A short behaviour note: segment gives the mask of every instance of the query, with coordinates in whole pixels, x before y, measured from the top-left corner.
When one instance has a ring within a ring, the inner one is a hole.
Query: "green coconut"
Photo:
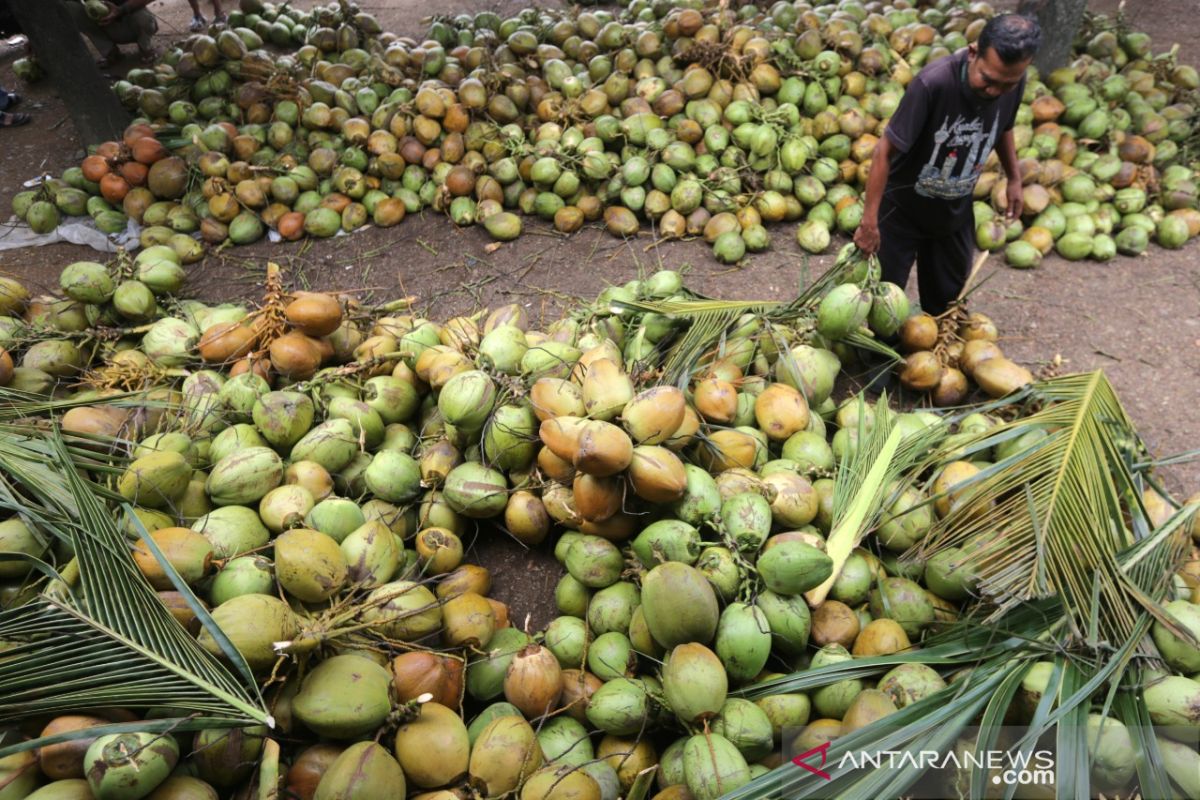
[[[897,708],[901,708],[921,700],[945,688],[947,684],[936,671],[927,665],[918,663],[907,663],[895,667],[883,675],[876,686],[877,689],[889,695]]]
[[[87,261],[71,263],[60,274],[60,286],[68,297],[79,302],[97,304],[107,302],[112,296],[116,287],[115,281],[103,264]]]
[[[374,742],[358,742],[345,749],[323,773],[313,795],[313,800],[370,800],[392,794],[402,796],[405,792],[405,775],[399,763],[384,747]]]
[[[271,534],[254,510],[240,505],[230,505],[214,509],[196,520],[192,525],[192,529],[203,534],[213,544],[214,558],[231,558],[260,548],[267,544]]]
[[[464,516],[477,519],[495,517],[503,513],[508,501],[508,484],[504,473],[476,462],[466,462],[452,469],[446,476],[443,491],[443,497],[452,510]]]
[[[671,650],[663,669],[662,681],[664,694],[670,708],[685,725],[699,724],[717,715],[725,702],[728,688],[728,679],[721,661],[716,654],[701,644],[688,643],[679,645]]]
[[[148,795],[167,779],[179,760],[179,745],[171,735],[158,733],[120,733],[98,737],[88,748],[84,760],[85,776],[96,800],[137,800]]]
[[[297,442],[311,429],[315,412],[314,404],[308,395],[291,391],[274,391],[262,395],[256,399],[251,408],[251,417],[260,434],[271,446],[282,449],[290,448]]]
[[[290,642],[298,634],[298,625],[295,616],[287,604],[276,597],[264,594],[244,594],[232,598],[212,610],[212,618],[255,673],[271,669],[279,657],[274,646],[280,642]],[[224,655],[220,646],[208,629],[203,628],[198,639],[200,645],[214,655]]]
[[[249,447],[226,456],[214,465],[207,479],[206,488],[214,506],[241,505],[256,502],[282,483],[284,470],[282,461],[276,452],[266,447]]]
[[[297,719],[316,734],[333,739],[353,739],[373,733],[385,722],[391,709],[392,676],[388,670],[371,660],[355,655],[338,655],[321,661],[305,677],[298,692],[292,702],[292,709]]]
[[[811,697],[814,708],[821,717],[842,719],[854,699],[865,688],[862,680],[852,678],[839,681],[821,687],[813,691]],[[852,660],[853,656],[840,644],[830,644],[824,646],[813,655],[810,664],[810,669],[815,669]]]
[[[275,584],[271,563],[261,556],[242,556],[228,560],[213,578],[207,595],[214,605],[219,605],[235,597],[247,594],[269,594],[274,590]]]
[[[763,709],[751,701],[740,698],[729,698],[725,702],[712,722],[711,729],[713,733],[724,737],[732,743],[749,763],[767,756],[773,749],[773,729],[771,720]]]
[[[874,618],[886,617],[899,623],[909,637],[914,639],[934,621],[934,609],[924,589],[914,581],[898,577],[889,577],[880,581],[870,594],[870,611]]]
[[[1185,673],[1193,673],[1200,672],[1200,646],[1175,635],[1160,622],[1156,621],[1152,628],[1153,639],[1165,662],[1174,670]],[[1190,633],[1194,640],[1200,641],[1200,606],[1185,600],[1174,600],[1163,607],[1178,627]]]
[[[602,684],[588,699],[585,711],[589,722],[598,729],[612,736],[628,736],[636,734],[647,726],[651,712],[651,700],[645,684],[627,677],[615,677]]]
[[[668,562],[655,567],[642,578],[642,606],[648,628],[655,641],[666,649],[690,642],[705,643],[711,641],[716,631],[719,615],[715,593],[705,577],[693,567],[679,562]]]
[[[684,773],[687,787],[696,800],[714,800],[743,786],[750,781],[749,768],[744,757],[733,743],[719,734],[696,734],[688,739],[683,752]]]
[[[818,307],[817,329],[820,334],[830,340],[841,340],[866,322],[872,306],[872,296],[851,282],[833,287],[824,297]]]
[[[1087,748],[1091,766],[1091,775],[1097,787],[1106,792],[1117,792],[1124,788],[1132,779],[1136,769],[1135,751],[1129,731],[1123,723],[1116,719],[1093,713],[1087,716]]]
[[[166,508],[182,496],[192,476],[192,468],[183,455],[172,451],[153,452],[134,460],[126,469],[118,481],[118,490],[124,498],[133,503],[152,508]]]
[[[468,433],[476,433],[480,431],[494,408],[497,392],[495,384],[488,374],[480,370],[469,370],[454,375],[444,385],[438,395],[438,408],[444,420]]]
[[[760,608],[742,603],[731,603],[721,613],[715,635],[714,649],[725,669],[730,681],[736,684],[748,682],[758,675],[765,666],[771,650],[771,629],[766,616]]]

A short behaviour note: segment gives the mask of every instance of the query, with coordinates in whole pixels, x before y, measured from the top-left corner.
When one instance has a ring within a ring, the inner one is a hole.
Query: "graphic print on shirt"
[[[969,120],[959,114],[953,123],[948,124],[949,117],[944,118],[941,127],[934,133],[934,144],[929,160],[919,173],[915,191],[925,197],[949,200],[963,197],[971,194],[984,165],[994,146],[999,125],[998,110],[991,122],[989,130],[984,131],[984,121],[980,116]],[[948,150],[939,168],[937,163],[944,150]],[[955,168],[961,165],[961,171],[955,174]]]

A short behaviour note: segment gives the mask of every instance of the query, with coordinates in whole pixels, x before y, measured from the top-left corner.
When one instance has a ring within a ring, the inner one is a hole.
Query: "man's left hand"
[[[1006,219],[1013,220],[1020,218],[1023,210],[1023,188],[1021,183],[1009,180],[1007,184],[1006,196],[1007,198],[1007,206],[1005,216]]]
[[[108,8],[108,14],[99,20],[97,24],[101,26],[106,26],[116,21],[120,16],[120,8],[111,2],[105,2],[105,4]]]

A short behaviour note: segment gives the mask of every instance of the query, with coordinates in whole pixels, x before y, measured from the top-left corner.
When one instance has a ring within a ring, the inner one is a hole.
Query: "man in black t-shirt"
[[[1035,20],[1008,13],[990,19],[977,40],[966,49],[928,65],[911,81],[874,152],[865,194],[863,219],[855,235],[855,243],[867,254],[879,252],[883,279],[905,287],[915,258],[917,265],[922,310],[937,316],[958,298],[969,275],[974,246],[972,199],[974,186],[994,148],[1008,179],[1006,218],[1017,219],[1022,212],[1022,184],[1012,129],[1024,89],[1026,72],[1040,43],[1040,30]]]

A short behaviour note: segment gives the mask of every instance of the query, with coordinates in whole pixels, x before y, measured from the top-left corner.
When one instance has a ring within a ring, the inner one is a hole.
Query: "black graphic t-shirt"
[[[910,83],[896,111],[886,127],[886,135],[897,152],[892,158],[882,208],[889,213],[901,213],[909,222],[927,229],[956,228],[970,221],[973,189],[1002,132],[1012,129],[1024,90],[1025,78],[1016,89],[990,101],[975,95],[968,85],[966,72],[968,52],[964,49],[925,68]]]

